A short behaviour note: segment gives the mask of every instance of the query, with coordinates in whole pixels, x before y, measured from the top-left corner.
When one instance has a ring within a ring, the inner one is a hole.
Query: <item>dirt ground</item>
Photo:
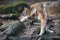
[[[54,40],[54,37],[56,39],[60,39],[60,23],[59,25],[60,21],[60,20],[53,20],[53,23],[51,24],[51,28],[49,28],[55,32],[53,34],[46,32],[45,33],[41,38],[38,34],[39,34],[40,27],[39,29],[40,25],[40,23],[35,22],[34,25],[29,25],[31,24],[23,23],[25,24],[25,28],[22,30],[24,31],[18,32],[19,33],[15,36],[8,36],[7,38],[7,35],[0,36],[0,39],[3,40],[38,40],[38,39],[41,40],[49,40],[47,39],[52,40]],[[9,24],[13,24],[17,22],[19,20],[4,20],[6,21],[2,20],[4,24],[7,24],[7,26],[9,22]],[[39,38],[40,38],[41,39],[39,39]]]

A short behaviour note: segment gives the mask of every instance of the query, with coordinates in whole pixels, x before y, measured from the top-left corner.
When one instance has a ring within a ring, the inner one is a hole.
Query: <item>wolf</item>
[[[25,16],[21,19],[22,22],[22,19],[23,19],[23,22],[24,20],[30,17],[33,20],[36,18],[34,16],[36,16],[36,15],[39,16],[40,19],[39,20],[41,21],[41,26],[40,26],[40,33],[38,34],[41,36],[45,33],[45,31],[51,32],[50,33],[54,33],[55,32],[49,29],[49,26],[50,26],[50,22],[48,22],[48,20],[55,20],[55,19],[60,19],[60,1],[53,1],[53,2],[49,1],[48,2],[39,2],[39,3],[37,3],[30,5],[30,8],[28,8],[26,9],[26,14],[27,14],[26,17]],[[24,18],[24,19],[23,18]]]

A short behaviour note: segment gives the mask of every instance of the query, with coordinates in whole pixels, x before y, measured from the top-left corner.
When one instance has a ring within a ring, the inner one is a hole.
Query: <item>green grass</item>
[[[0,5],[0,14],[3,14],[12,13],[15,12],[13,13],[17,12],[19,12],[22,13],[19,11],[22,11],[24,7],[27,7],[28,6],[26,2],[20,1],[22,2],[18,1],[20,2],[15,2],[10,4],[2,5]],[[17,11],[18,6],[22,6],[21,10],[18,10]]]

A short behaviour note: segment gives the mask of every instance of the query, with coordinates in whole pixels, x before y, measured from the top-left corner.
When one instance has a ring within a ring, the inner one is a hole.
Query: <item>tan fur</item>
[[[31,8],[29,13],[28,13],[31,17],[33,14],[38,14],[39,17],[40,15],[41,26],[40,35],[39,33],[40,37],[45,31],[46,27],[46,23],[50,16],[52,18],[50,19],[59,18],[60,18],[60,2],[57,1],[53,2],[44,2],[36,3],[30,6]],[[36,12],[34,13],[33,12],[36,7]],[[47,7],[44,7],[44,3],[45,5]],[[44,8],[45,8],[45,9],[44,10]]]

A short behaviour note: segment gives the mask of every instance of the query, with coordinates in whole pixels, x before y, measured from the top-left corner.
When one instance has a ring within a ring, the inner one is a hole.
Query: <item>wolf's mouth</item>
[[[25,16],[21,18],[20,21],[23,22],[29,18],[31,16]]]

